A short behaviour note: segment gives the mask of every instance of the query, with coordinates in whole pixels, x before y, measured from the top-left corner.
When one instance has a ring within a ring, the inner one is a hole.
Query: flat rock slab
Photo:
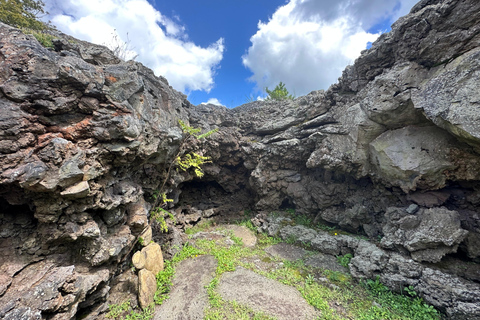
[[[345,273],[349,273],[348,269],[339,264],[336,257],[332,255],[320,253],[319,253],[309,257],[305,260],[305,264],[312,267],[330,270],[333,271],[337,271]]]
[[[251,230],[244,226],[232,225],[226,225],[225,228],[226,230],[230,230],[232,231],[234,236],[240,238],[245,246],[248,247],[253,247],[257,244],[257,239],[255,235]]]
[[[255,272],[238,267],[236,271],[224,273],[221,278],[217,290],[224,300],[231,301],[235,301],[240,304],[248,306],[257,312],[263,312],[268,315],[275,317],[279,320],[303,319],[308,320],[314,319],[320,315],[315,309],[304,300],[299,291],[294,288],[257,274]]]
[[[170,297],[161,306],[157,307],[154,317],[155,320],[200,320],[204,318],[204,310],[208,305],[208,296],[205,287],[213,279],[215,271],[217,267],[217,262],[213,256],[204,255],[195,258],[182,261],[177,267]]]
[[[297,260],[302,259],[307,255],[308,251],[300,247],[293,245],[285,243],[279,243],[266,248],[265,251],[269,254],[275,257],[290,261],[294,261]]]

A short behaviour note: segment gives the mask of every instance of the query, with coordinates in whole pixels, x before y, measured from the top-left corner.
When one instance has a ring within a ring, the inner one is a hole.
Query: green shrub
[[[47,13],[44,10],[44,2],[41,0],[0,0],[0,21],[15,27],[21,28],[25,28],[33,30],[43,30],[47,28],[46,24],[37,19],[42,15]]]
[[[272,90],[267,89],[269,88],[265,88],[265,92],[266,91],[268,95],[266,99],[267,100],[283,100],[290,99],[290,100],[294,99],[294,96],[289,93],[285,86],[286,85],[281,82]]]
[[[43,31],[39,31],[24,29],[24,33],[31,34],[34,36],[41,45],[47,48],[53,48],[54,46],[52,41],[54,38],[53,36],[47,33],[41,32]]]

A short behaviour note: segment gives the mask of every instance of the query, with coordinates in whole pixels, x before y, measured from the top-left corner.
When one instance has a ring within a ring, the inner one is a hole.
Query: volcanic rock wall
[[[186,119],[189,104],[185,96],[171,89],[165,79],[154,76],[153,72],[137,62],[121,62],[105,47],[97,46],[60,34],[54,42],[54,50],[45,49],[34,38],[4,24],[0,24],[0,245],[0,319],[70,319],[104,301],[109,292],[111,279],[121,267],[136,238],[148,223],[147,214],[151,206],[144,199],[144,192],[153,192],[165,178],[165,172],[182,138],[182,132],[178,126],[178,119]]]
[[[213,165],[206,169],[208,179],[217,181],[223,190],[229,190],[241,181],[250,188],[254,197],[254,209],[260,212],[294,207],[297,212],[315,216],[315,221],[335,225],[351,232],[363,234],[378,241],[379,249],[374,246],[367,250],[351,249],[359,256],[353,259],[352,271],[357,278],[371,278],[379,275],[393,289],[399,290],[405,284],[411,284],[428,301],[454,319],[480,319],[480,250],[480,153],[480,3],[476,1],[420,1],[409,14],[395,22],[390,33],[383,35],[350,66],[336,84],[327,91],[317,91],[291,101],[267,101],[250,103],[231,110],[213,106],[197,106],[189,121],[205,127],[220,127],[220,139],[213,141],[209,153],[214,155]],[[224,169],[227,161],[248,171],[236,175],[236,183],[224,178],[231,172]],[[405,257],[413,259],[400,264],[398,258],[388,258],[391,252],[401,253]],[[411,268],[407,265],[416,265],[417,272],[402,272]],[[255,220],[262,226],[262,214]]]
[[[255,209],[270,210],[285,206],[294,207],[300,212],[318,215],[318,219],[339,225],[352,231],[361,231],[372,237],[382,234],[387,206],[404,206],[413,203],[426,208],[445,206],[460,212],[462,227],[471,233],[461,232],[466,237],[477,238],[480,170],[480,92],[478,88],[480,77],[480,3],[473,1],[422,1],[412,9],[412,13],[402,18],[394,24],[391,32],[384,35],[351,66],[346,69],[341,79],[327,91],[317,91],[291,101],[267,101],[250,103],[231,110],[213,106],[198,106],[192,110],[191,122],[204,127],[220,127],[221,137],[212,142],[210,153],[215,161],[206,171],[226,190],[232,191],[235,185],[225,178],[229,173],[224,169],[242,163],[248,171],[240,174],[255,194]],[[470,257],[477,258],[476,250],[473,245],[465,249]]]
[[[137,62],[121,62],[107,49],[57,33],[53,51],[42,47],[34,38],[0,23],[0,226],[0,319],[70,319],[83,314],[93,318],[106,309],[104,302],[114,285],[129,281],[115,275],[125,268],[125,259],[136,238],[147,225],[150,196],[163,181],[182,138],[178,118],[203,129],[219,128],[220,132],[200,146],[214,161],[205,167],[205,176],[201,181],[189,175],[176,174],[167,183],[169,196],[175,199],[177,219],[181,222],[195,222],[203,216],[235,214],[248,207],[261,213],[280,208],[295,208],[298,213],[314,215],[317,220],[380,240],[379,250],[397,253],[414,260],[419,270],[432,270],[428,279],[454,279],[448,282],[458,289],[452,296],[446,287],[421,292],[430,302],[449,314],[452,319],[479,319],[480,315],[480,289],[480,110],[480,3],[475,0],[425,0],[416,5],[410,14],[395,22],[390,33],[382,35],[328,91],[316,91],[292,101],[253,102],[230,110],[212,105],[193,106],[165,80]],[[356,258],[359,265],[372,267],[356,268],[356,277],[373,277],[393,268],[389,260],[373,261],[372,251],[363,251]],[[404,281],[420,282],[420,271]],[[453,267],[462,264],[466,270]]]

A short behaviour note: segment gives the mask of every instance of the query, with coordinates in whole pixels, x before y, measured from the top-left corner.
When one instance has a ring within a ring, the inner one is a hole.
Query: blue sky
[[[267,86],[271,89],[281,81],[285,83],[289,91],[297,96],[306,94],[313,90],[326,89],[337,80],[345,66],[352,63],[363,49],[383,32],[388,31],[391,24],[399,17],[409,12],[417,0],[191,0],[45,0],[46,8],[50,13],[47,18],[62,31],[78,38],[114,48],[121,48],[126,60],[136,55],[136,60],[153,69],[156,74],[165,76],[174,88],[186,94],[193,104],[208,102],[234,107],[264,95],[263,89]]]

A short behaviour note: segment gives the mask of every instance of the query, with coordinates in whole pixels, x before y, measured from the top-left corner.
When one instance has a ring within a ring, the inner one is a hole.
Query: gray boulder
[[[438,208],[420,209],[416,214],[410,214],[403,208],[389,208],[385,214],[386,223],[383,228],[384,237],[381,242],[382,246],[386,248],[392,248],[399,246],[408,250],[414,260],[419,261],[438,262],[447,254],[456,252],[460,243],[464,240],[469,232],[461,228],[460,218],[458,212],[449,210],[443,207]]]
[[[379,178],[387,185],[400,187],[406,193],[417,188],[426,189],[439,189],[445,186],[447,178],[444,173],[447,170],[452,170],[456,167],[453,161],[449,157],[450,150],[454,148],[455,141],[448,133],[436,127],[431,126],[427,127],[408,126],[404,128],[385,132],[370,143],[370,153],[375,170],[375,174]]]

